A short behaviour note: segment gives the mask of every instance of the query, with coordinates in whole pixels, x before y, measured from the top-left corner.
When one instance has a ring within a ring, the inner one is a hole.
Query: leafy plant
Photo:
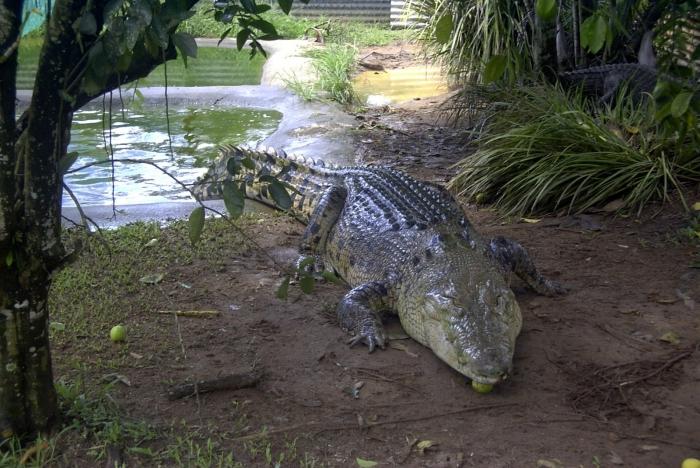
[[[313,59],[312,65],[318,73],[318,77],[317,88],[326,93],[331,100],[344,104],[351,104],[356,98],[350,78],[350,74],[356,62],[357,49],[353,46],[349,45],[328,44],[326,47],[319,49],[313,49],[309,52],[309,56]]]
[[[482,89],[482,100],[490,102],[491,106],[485,117],[477,151],[457,165],[458,173],[450,183],[450,187],[461,195],[472,198],[492,200],[497,207],[510,214],[561,210],[579,212],[617,198],[623,199],[626,207],[640,209],[651,200],[668,199],[672,190],[680,188],[685,182],[700,182],[700,161],[695,150],[700,132],[697,126],[683,131],[665,132],[661,130],[653,102],[633,103],[630,99],[618,98],[614,107],[606,107],[593,116],[590,106],[580,94],[568,95],[557,87],[543,85],[535,87],[498,88]],[[693,109],[697,108],[697,101],[692,102]]]
[[[479,80],[486,65],[495,57],[500,57],[498,68],[503,65],[501,76],[505,72],[511,77],[529,73],[533,68],[531,49],[532,45],[527,34],[524,19],[528,11],[527,7],[520,1],[492,0],[485,1],[477,0],[414,0],[409,3],[409,8],[418,16],[428,18],[426,27],[417,31],[417,37],[425,46],[428,52],[443,64],[454,79],[461,82],[474,82]]]

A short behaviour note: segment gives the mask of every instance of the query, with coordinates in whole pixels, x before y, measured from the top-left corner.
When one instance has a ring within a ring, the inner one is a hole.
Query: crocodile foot
[[[367,345],[370,353],[374,351],[376,347],[383,349],[385,348],[387,340],[383,326],[380,324],[373,324],[363,324],[359,333],[356,334],[348,340],[348,344],[352,347],[359,343],[363,343]]]
[[[371,282],[360,285],[349,292],[340,302],[337,309],[338,318],[341,328],[353,334],[352,338],[347,342],[352,346],[361,343],[367,344],[370,354],[377,347],[384,348],[387,341],[386,335],[378,311],[382,309],[387,295],[387,286],[381,282]]]

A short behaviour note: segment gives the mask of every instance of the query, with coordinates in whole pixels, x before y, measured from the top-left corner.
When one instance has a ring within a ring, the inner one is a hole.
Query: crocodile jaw
[[[495,384],[507,378],[511,371],[516,339],[521,329],[522,319],[519,307],[511,290],[504,285],[487,282],[474,289],[462,289],[474,291],[469,297],[459,299],[459,294],[449,297],[433,292],[426,294],[425,308],[426,318],[423,325],[424,333],[422,342],[433,350],[436,355],[458,372],[479,383],[486,384]]]

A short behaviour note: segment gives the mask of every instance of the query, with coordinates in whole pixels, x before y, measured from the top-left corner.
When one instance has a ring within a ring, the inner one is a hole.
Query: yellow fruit
[[[681,468],[700,468],[700,460],[695,458],[686,458],[682,463]]]
[[[125,340],[126,336],[126,329],[125,327],[121,325],[117,325],[112,328],[110,332],[110,339],[114,342],[120,342]]]
[[[480,383],[476,381],[472,380],[471,387],[477,392],[483,394],[489,393],[493,388],[493,385],[489,384]]]

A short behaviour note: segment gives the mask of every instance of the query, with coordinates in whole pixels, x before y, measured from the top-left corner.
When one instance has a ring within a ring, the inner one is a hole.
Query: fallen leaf
[[[65,324],[61,322],[50,322],[49,324],[49,328],[54,331],[64,331],[65,329]]]
[[[149,274],[144,276],[139,279],[140,282],[146,284],[156,284],[160,283],[163,279],[164,278],[164,274],[160,273],[156,274]]]
[[[675,345],[679,344],[680,343],[680,339],[676,333],[672,331],[670,331],[665,333],[659,337],[659,340],[662,341]]]
[[[401,340],[408,339],[409,337],[405,332],[401,331],[398,331],[394,332],[390,332],[388,335],[388,339],[391,340]]]
[[[657,299],[656,302],[660,304],[673,304],[679,301],[675,298],[660,298],[662,299]]]
[[[132,358],[137,359],[139,360],[143,358],[143,355],[134,352],[130,352],[129,354]]]
[[[400,343],[389,342],[389,346],[390,348],[405,352],[407,354],[412,357],[416,358],[419,356],[418,355],[410,351],[409,350],[404,344]]]
[[[424,454],[426,450],[436,445],[439,445],[435,442],[430,440],[420,440],[416,445],[417,451],[422,455]]]
[[[537,462],[537,467],[540,468],[562,468],[562,463],[557,459],[549,460],[539,459]]]
[[[641,445],[640,448],[643,451],[654,451],[659,450],[659,447],[654,445]]]
[[[621,199],[617,199],[612,201],[605,205],[602,209],[605,212],[614,212],[619,210],[625,206],[625,202]]]
[[[612,451],[610,453],[610,462],[615,465],[624,465],[624,462],[620,456],[616,453]]]
[[[370,460],[368,460],[357,457],[356,460],[357,465],[362,468],[369,468],[377,466],[378,464],[377,462]]]
[[[521,222],[522,221],[526,223],[534,224],[537,223],[541,221],[541,219],[523,218],[521,218]]]
[[[144,248],[148,248],[153,246],[157,244],[158,243],[158,239],[157,238],[153,238],[150,240],[145,244],[144,243]]]

